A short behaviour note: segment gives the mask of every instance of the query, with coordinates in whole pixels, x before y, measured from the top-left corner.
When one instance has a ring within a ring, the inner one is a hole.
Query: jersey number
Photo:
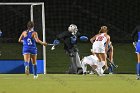
[[[101,36],[97,37],[96,41],[102,41],[104,37],[105,36]]]
[[[28,38],[27,41],[28,45],[32,45],[32,42],[30,38]]]

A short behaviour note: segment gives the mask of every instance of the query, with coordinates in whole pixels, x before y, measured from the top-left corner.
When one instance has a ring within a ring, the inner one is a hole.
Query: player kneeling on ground
[[[81,61],[82,68],[83,70],[83,74],[86,75],[87,71],[87,65],[90,65],[92,68],[94,72],[95,70],[95,73],[99,76],[103,76],[104,74],[103,75],[104,71],[102,67],[104,66],[104,62],[103,65],[101,61],[100,63],[96,55],[94,54],[92,54],[92,55],[84,57]]]

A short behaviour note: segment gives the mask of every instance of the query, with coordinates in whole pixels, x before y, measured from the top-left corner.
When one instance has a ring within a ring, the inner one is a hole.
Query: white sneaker
[[[89,74],[95,74],[92,70]]]
[[[136,77],[137,80],[140,80],[140,76],[138,74]]]
[[[97,75],[100,76],[104,76],[106,75],[102,73],[104,73],[102,69],[95,69]]]
[[[95,73],[99,76],[101,76],[100,69],[95,69]]]
[[[109,74],[113,74],[111,71]]]
[[[37,79],[38,77],[38,75],[34,75],[34,79]]]
[[[105,74],[101,74],[98,76],[105,76]]]
[[[30,74],[29,70],[29,66],[25,66],[25,74],[28,75]]]

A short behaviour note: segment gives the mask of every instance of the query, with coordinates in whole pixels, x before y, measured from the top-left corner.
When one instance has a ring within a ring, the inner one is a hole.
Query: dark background
[[[90,38],[94,35],[98,33],[100,26],[105,25],[109,26],[109,35],[111,36],[111,40],[114,42],[131,42],[131,33],[135,26],[139,24],[140,22],[140,0],[34,0],[36,1],[30,0],[14,0],[11,2],[45,2],[45,6],[46,30],[47,41],[49,41],[55,39],[56,34],[57,34],[68,29],[66,28],[72,23],[77,25],[79,30],[82,34],[86,35]],[[26,9],[20,6],[19,8],[15,7],[12,7],[5,9],[5,7],[0,8],[0,29],[4,32],[3,36],[6,40],[2,42],[18,42],[16,41],[21,33],[26,27],[26,23],[30,20],[29,15],[29,7]],[[1,0],[1,2],[6,2],[6,0]],[[41,16],[36,13],[35,16]],[[12,20],[11,22],[7,21],[8,19]],[[12,26],[14,23],[17,27]],[[8,11],[8,14],[3,13]],[[17,15],[16,20],[14,15]],[[37,10],[40,11],[42,10]]]
[[[30,0],[14,0],[11,2],[44,2],[45,4],[46,37],[46,41],[50,43],[55,39],[56,35],[66,30],[67,30],[68,26],[72,23],[77,25],[79,30],[82,34],[86,35],[90,38],[96,34],[97,34],[99,30],[102,25],[107,25],[109,29],[109,34],[113,43],[114,49],[114,62],[120,67],[117,69],[115,69],[115,73],[135,73],[136,59],[135,50],[132,44],[131,34],[136,25],[140,25],[140,0],[34,0],[36,1]],[[1,53],[0,60],[23,60],[22,51],[22,45],[17,42],[19,37],[23,30],[25,30],[27,22],[30,20],[30,6],[0,6],[0,28],[4,34],[0,38],[0,49]],[[47,46],[47,52],[46,50],[47,58],[47,73],[65,73],[69,66],[70,62],[69,57],[65,53],[63,49],[63,45],[61,42],[60,45],[56,47],[55,51],[51,51],[51,46]],[[35,30],[39,33],[39,37],[42,39],[41,9],[40,6],[34,6],[34,12]],[[90,55],[91,43],[89,42],[78,42],[78,46],[80,53],[80,57]],[[41,44],[38,47],[38,59],[42,59],[43,55],[43,50]],[[2,1],[6,2],[6,0],[0,0]]]

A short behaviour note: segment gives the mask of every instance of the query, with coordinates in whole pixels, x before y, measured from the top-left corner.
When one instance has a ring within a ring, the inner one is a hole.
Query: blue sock
[[[24,66],[29,66],[29,62],[24,62]]]
[[[37,75],[37,65],[33,65],[33,73],[36,77]]]
[[[109,69],[108,67],[109,73],[113,73],[113,65],[110,64]]]
[[[137,63],[136,70],[137,68],[137,75],[140,75],[140,63]]]

